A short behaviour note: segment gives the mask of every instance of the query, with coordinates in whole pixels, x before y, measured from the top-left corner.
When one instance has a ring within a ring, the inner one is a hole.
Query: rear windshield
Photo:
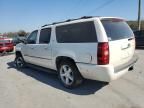
[[[107,19],[109,20],[105,19],[107,20],[102,20],[102,23],[104,27],[108,37],[109,41],[113,40],[117,40],[122,39],[133,37],[133,32],[132,31],[126,22],[122,20],[116,19]]]

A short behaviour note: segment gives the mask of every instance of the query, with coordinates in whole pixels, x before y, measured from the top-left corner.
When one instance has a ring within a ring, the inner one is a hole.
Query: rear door
[[[133,57],[135,48],[135,41],[134,36],[132,31],[128,25],[125,21],[121,19],[109,18],[107,19],[105,19],[101,20],[102,23],[106,32],[108,39],[109,43],[110,59],[110,64],[114,65],[115,67],[125,63],[127,62]]]

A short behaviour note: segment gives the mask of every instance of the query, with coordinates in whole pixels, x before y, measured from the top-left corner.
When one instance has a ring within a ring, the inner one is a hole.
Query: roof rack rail
[[[61,23],[68,22],[76,20],[83,19],[93,18],[93,16],[85,16],[75,19],[69,19],[65,21],[57,22],[55,22],[51,24],[47,24],[42,26],[43,27],[51,25],[53,25]]]
[[[63,22],[69,22],[74,20],[76,19],[69,19],[65,21]]]
[[[40,27],[43,27],[48,26],[53,24],[46,24]]]
[[[68,22],[75,20],[77,19],[70,19],[63,21],[59,22],[55,22],[51,24],[53,25],[61,23]]]
[[[63,23],[63,21],[59,22],[55,22],[51,24],[53,25],[58,24],[60,23]]]
[[[83,19],[93,18],[93,16],[85,16],[75,19],[69,19],[63,22],[68,22],[76,20]]]
[[[93,18],[93,16],[84,16],[80,18],[78,19],[84,19]]]

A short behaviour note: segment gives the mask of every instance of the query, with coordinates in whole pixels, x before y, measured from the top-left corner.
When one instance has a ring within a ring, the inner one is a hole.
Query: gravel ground
[[[15,69],[13,62],[15,56],[12,54],[6,56],[0,57],[0,108],[97,108],[144,108],[144,64],[144,50],[138,50],[135,52],[139,55],[139,59],[135,67],[135,71],[129,72],[119,79],[112,82],[108,85],[103,84],[105,83],[95,81],[87,80],[79,87],[75,89],[71,90],[67,89],[62,86],[61,85],[56,75],[46,73],[39,70],[35,70],[30,68],[19,70]]]

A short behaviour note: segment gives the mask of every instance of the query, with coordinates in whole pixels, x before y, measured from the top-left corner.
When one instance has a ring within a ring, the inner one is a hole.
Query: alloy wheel
[[[62,65],[60,69],[60,78],[62,79],[63,83],[67,85],[71,85],[73,83],[74,79],[73,71],[72,70],[70,66],[66,65]]]

